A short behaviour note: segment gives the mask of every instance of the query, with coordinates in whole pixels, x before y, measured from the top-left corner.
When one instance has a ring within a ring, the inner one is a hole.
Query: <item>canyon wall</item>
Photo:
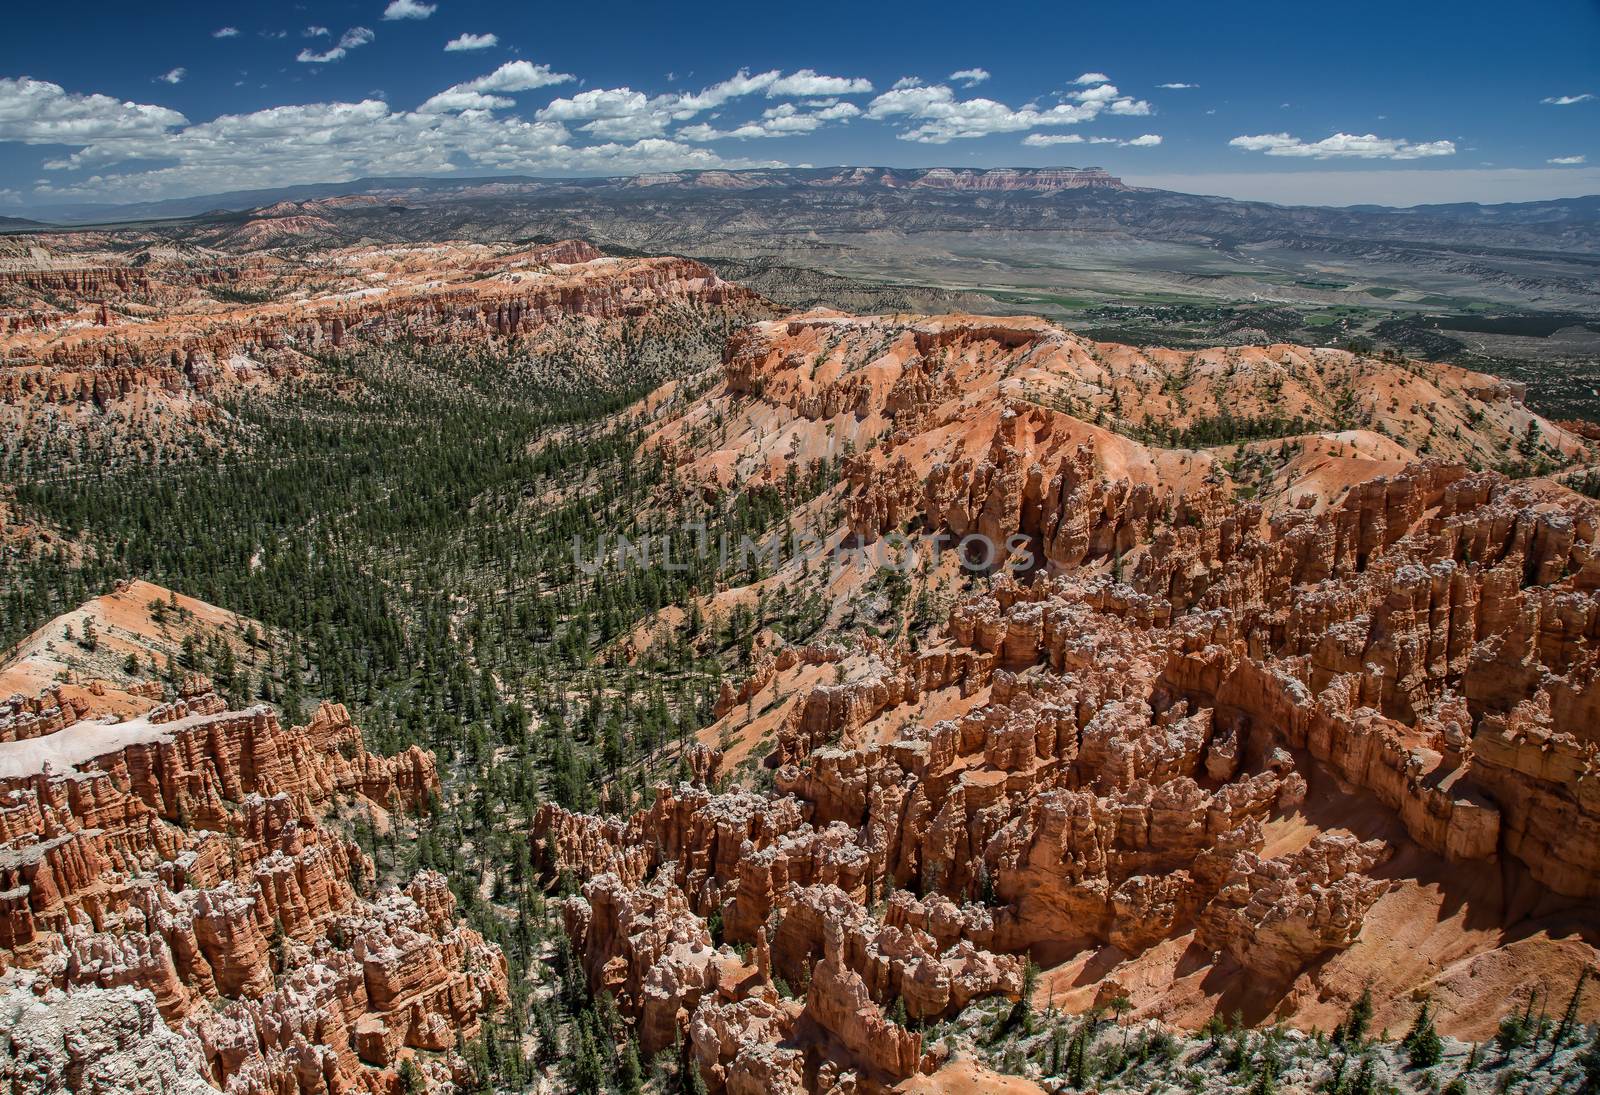
[[[281,256],[263,266],[236,269],[234,300],[205,297],[107,309],[107,294],[144,285],[151,277],[164,276],[193,289],[189,266],[143,270],[20,271],[5,275],[13,289],[68,294],[78,309],[48,313],[0,308],[0,404],[89,404],[102,410],[145,394],[157,397],[200,395],[255,381],[277,382],[317,371],[321,356],[395,338],[422,345],[470,343],[527,336],[560,319],[623,320],[669,306],[708,308],[751,303],[760,299],[695,261],[676,258],[611,259],[582,241],[570,240],[508,253],[480,248],[430,247],[408,256],[388,249],[346,252],[343,265],[285,266]]]
[[[845,529],[814,528],[823,541],[863,543],[900,533],[1008,544],[979,575],[926,545],[913,579],[958,588],[942,624],[910,641],[863,636],[763,655],[748,680],[725,688],[701,742],[747,750],[759,731],[771,791],[660,786],[651,806],[629,818],[586,817],[547,805],[534,823],[535,856],[549,869],[598,876],[569,904],[568,929],[596,985],[610,989],[655,1047],[683,1038],[713,1090],[826,1090],[843,1079],[877,1091],[943,1064],[915,1031],[984,995],[1020,996],[1029,959],[1044,968],[1036,998],[1083,1008],[1126,993],[1140,1016],[1193,1025],[1239,1007],[1250,1019],[1329,1027],[1367,986],[1390,1022],[1416,993],[1435,994],[1441,1026],[1478,1038],[1523,980],[1498,947],[1517,941],[1536,957],[1526,976],[1571,981],[1600,940],[1600,688],[1600,506],[1559,486],[1411,456],[1377,463],[1320,450],[1335,471],[1306,488],[1306,463],[1288,465],[1277,500],[1239,498],[1217,452],[1155,449],[1058,410],[1089,379],[1099,396],[1179,359],[1083,343],[1025,321],[960,318],[900,324],[820,315],[753,327],[729,343],[724,384],[665,422],[647,441],[713,488],[771,480],[825,439],[857,438],[840,485],[808,514],[844,513]],[[1354,359],[1274,346],[1234,366],[1295,369],[1309,409],[1328,369],[1360,369]],[[793,563],[771,580],[795,599],[820,583],[860,611],[874,579]],[[1513,422],[1513,392],[1440,373],[1467,416],[1488,398]]]
[[[442,1055],[423,1069],[430,1081],[449,1081],[451,1053],[507,994],[505,958],[455,916],[455,900],[444,877],[425,871],[400,890],[379,891],[373,862],[326,817],[341,802],[390,826],[423,809],[439,785],[432,755],[414,747],[392,758],[370,753],[342,705],[323,704],[305,726],[285,728],[267,707],[231,712],[197,680],[184,696],[123,721],[89,720],[53,695],[8,701],[0,715],[0,962],[8,988],[0,999],[32,1033],[0,1058],[0,1068],[35,1090],[114,1090],[122,1049],[160,1047],[175,1090],[189,1091],[194,1076],[236,1095],[389,1091],[400,1057],[420,1048]],[[91,1009],[105,1044],[87,1063],[79,1034],[61,1042],[59,1030],[80,1027]]]

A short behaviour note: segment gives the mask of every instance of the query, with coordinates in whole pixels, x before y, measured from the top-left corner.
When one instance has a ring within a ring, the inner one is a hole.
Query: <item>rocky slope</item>
[[[609,259],[587,244],[572,240],[530,247],[437,244],[271,253],[248,259],[217,249],[167,250],[150,244],[129,261],[127,234],[46,239],[0,268],[0,328],[0,422],[38,438],[66,429],[109,431],[125,450],[131,438],[165,437],[223,414],[219,400],[307,377],[327,382],[324,357],[403,339],[414,348],[526,341],[531,351],[541,330],[559,323],[612,323],[676,308],[704,309],[757,302],[759,298],[689,259]],[[276,244],[305,219],[268,209],[259,222],[279,225],[270,241]]]
[[[645,439],[705,493],[784,482],[790,469],[842,457],[844,482],[790,519],[827,549],[888,547],[911,587],[866,629],[844,627],[880,594],[882,571],[788,557],[761,587],[786,598],[835,597],[831,645],[772,646],[748,682],[728,689],[690,764],[698,782],[658,788],[654,803],[632,817],[590,817],[547,806],[532,834],[541,862],[587,881],[565,907],[566,927],[592,979],[635,1017],[646,1052],[682,1040],[709,1088],[733,1092],[875,1090],[947,1069],[946,1048],[921,1032],[984,997],[1019,998],[1038,963],[1034,1002],[1078,1009],[1126,995],[1137,1016],[1190,1026],[1237,1009],[1249,1020],[1331,1028],[1366,987],[1378,1001],[1376,1024],[1399,1026],[1428,994],[1445,1032],[1483,1038],[1519,987],[1571,981],[1596,961],[1600,877],[1599,721],[1600,507],[1552,483],[1472,470],[1533,436],[1548,460],[1584,457],[1582,440],[1528,413],[1515,389],[1478,374],[1285,346],[1182,354],[1094,344],[1034,321],[811,315],[755,326],[729,344],[724,382],[692,402],[661,401],[662,424]],[[1152,445],[1218,417],[1273,420],[1280,437],[1195,450]],[[979,569],[953,543],[1001,545]],[[735,756],[737,788],[714,790]],[[944,605],[919,626],[912,603]],[[706,598],[712,616],[739,593]]]
[[[851,530],[870,539],[922,513],[958,536],[976,528],[991,491],[998,506],[1051,507],[1081,482],[1125,480],[1138,506],[1220,487],[1248,487],[1277,508],[1321,510],[1356,482],[1403,468],[1419,454],[1485,467],[1536,454],[1568,463],[1587,452],[1587,440],[1526,410],[1519,386],[1444,364],[1386,361],[1341,351],[1282,345],[1186,351],[1148,350],[1087,340],[1038,319],[979,317],[857,317],[822,311],[750,326],[727,343],[723,381],[699,401],[668,417],[647,442],[675,454],[685,476],[719,488],[781,481],[791,465],[829,458],[849,461]]]
[[[163,695],[162,673],[179,674],[190,652],[211,649],[235,665],[239,692],[247,690],[263,665],[286,652],[288,640],[258,622],[144,580],[120,581],[114,589],[49,622],[8,651],[0,668],[0,696],[36,696],[47,690],[64,697],[89,717],[124,717],[147,712]]]
[[[432,756],[415,747],[393,758],[370,754],[342,706],[324,704],[305,727],[284,727],[267,707],[229,711],[203,678],[188,678],[170,700],[157,687],[121,693],[119,705],[141,705],[138,711],[87,718],[97,697],[57,686],[35,697],[15,696],[0,706],[0,960],[5,984],[0,1004],[18,1025],[0,1058],[0,1072],[27,1091],[222,1090],[243,1095],[391,1090],[398,1063],[413,1050],[438,1051],[423,1073],[440,1083],[450,1080],[451,1053],[507,995],[505,959],[454,915],[455,900],[443,876],[425,871],[399,891],[378,892],[372,860],[325,818],[341,802],[386,827],[423,808],[439,786]]]

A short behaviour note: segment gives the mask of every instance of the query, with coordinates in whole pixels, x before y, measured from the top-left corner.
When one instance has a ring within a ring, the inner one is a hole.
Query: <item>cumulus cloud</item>
[[[872,83],[864,78],[850,78],[821,75],[810,69],[802,69],[788,76],[779,76],[775,73],[764,74],[756,79],[765,79],[767,75],[775,77],[764,88],[767,97],[834,96],[865,94],[871,93],[874,89]]]
[[[988,98],[958,99],[952,89],[944,84],[893,89],[878,96],[870,103],[865,116],[872,120],[890,121],[902,118],[918,123],[896,134],[902,140],[941,145],[955,139],[979,138],[995,134],[1082,124],[1104,113],[1139,115],[1150,113],[1150,104],[1122,95],[1113,85],[1103,83],[1072,95],[1074,102],[1065,102],[1046,109],[1031,104],[1018,109]],[[1096,72],[1084,75],[1100,77]]]
[[[1079,144],[1114,145],[1120,147],[1153,147],[1162,144],[1162,136],[1155,134],[1146,134],[1130,139],[1100,136],[1088,137],[1078,134],[1039,134],[1035,133],[1024,138],[1023,145],[1031,147],[1047,147],[1066,144]]]
[[[612,89],[592,89],[567,98],[557,98],[538,112],[537,117],[543,120],[575,121],[624,117],[644,112],[649,104],[648,96],[625,87]]]
[[[965,87],[970,88],[991,78],[991,74],[980,66],[967,69],[959,70],[950,74],[948,79],[961,84]]]
[[[920,77],[912,76],[905,76],[896,80],[893,84],[891,90],[901,90],[923,86],[924,81]]]
[[[1230,146],[1271,156],[1313,158],[1317,159],[1346,158],[1405,160],[1452,155],[1457,151],[1454,142],[1447,140],[1414,143],[1403,139],[1339,133],[1315,142],[1306,142],[1285,133],[1235,137],[1229,142]]]
[[[125,102],[100,94],[78,94],[66,92],[60,85],[27,77],[0,79],[0,140],[34,144],[86,144],[163,137],[171,128],[188,124],[185,115],[165,107]]]
[[[47,171],[85,171],[85,176],[45,183],[36,192],[58,200],[159,197],[318,179],[339,180],[374,174],[450,175],[469,165],[473,170],[619,173],[690,168],[773,166],[772,161],[729,160],[693,143],[660,137],[579,145],[566,125],[555,121],[529,121],[486,111],[395,111],[379,99],[278,107],[184,127],[181,115],[152,107],[113,111],[116,102],[105,97],[89,108],[60,92],[23,103],[12,103],[8,88],[0,87],[0,139],[30,139],[35,143],[64,143],[80,146],[67,160],[47,165]],[[141,169],[140,161],[159,161],[162,167]],[[125,133],[112,126],[122,116]]]
[[[1577,104],[1595,99],[1595,95],[1591,93],[1582,93],[1573,95],[1565,95],[1543,98],[1541,102],[1547,105],[1567,106]]]
[[[1103,73],[1095,72],[1087,72],[1082,74],[1072,81],[1073,84],[1078,85],[1104,84],[1109,82],[1109,77]]]
[[[175,85],[181,83],[186,75],[186,69],[183,67],[176,67],[155,78],[160,81]]]
[[[216,30],[212,33],[212,37],[220,39],[238,37],[240,33],[237,28],[230,26],[225,26]]]
[[[319,53],[307,48],[300,51],[295,60],[302,63],[329,63],[336,62],[344,58],[350,50],[369,44],[376,38],[374,32],[367,27],[357,26],[345,31],[335,46],[326,51]]]
[[[580,131],[596,139],[626,141],[632,141],[663,136],[667,128],[667,120],[659,116],[646,113],[595,119],[579,126]]]
[[[423,2],[419,0],[392,0],[385,9],[383,15],[384,20],[428,19],[437,9],[437,5]]]
[[[837,103],[818,110],[804,111],[789,102],[764,110],[760,118],[723,131],[707,124],[696,124],[679,129],[676,136],[682,139],[700,142],[728,139],[751,139],[796,136],[813,132],[829,122],[842,122],[860,115],[861,110],[852,103]]]
[[[859,95],[873,92],[873,86],[868,79],[821,75],[810,69],[803,69],[786,76],[777,70],[754,74],[741,69],[734,76],[696,92],[659,96],[651,101],[652,108],[665,110],[676,120],[686,120],[700,113],[717,108],[735,99],[763,93],[767,98]]]
[[[804,68],[787,76],[776,70],[753,74],[743,69],[730,78],[695,92],[670,93],[651,97],[627,87],[590,89],[568,97],[555,99],[536,114],[540,120],[583,123],[579,129],[593,137],[634,140],[665,135],[675,124],[689,122],[704,113],[716,110],[737,99],[759,95],[769,98],[806,98],[808,111],[785,103],[766,111],[761,118],[730,128],[718,128],[704,123],[681,128],[675,137],[699,143],[722,139],[782,136],[812,131],[828,122],[843,121],[860,113],[860,108],[838,102],[841,96],[870,93],[872,86],[868,79],[821,75]]]
[[[317,25],[309,25],[302,30],[301,36],[306,38],[325,37],[331,34],[329,28]]]
[[[493,47],[498,44],[497,34],[491,33],[481,34],[463,33],[455,38],[448,41],[443,49],[448,52],[480,50]]]
[[[520,92],[574,81],[576,77],[570,74],[554,72],[548,65],[520,60],[504,63],[492,73],[469,82],[466,86],[473,90],[485,91]]]
[[[861,110],[852,103],[839,103],[826,106],[816,112],[815,116],[825,121],[845,120],[861,115]]]
[[[1586,164],[1586,156],[1580,154],[1551,158],[1547,160],[1548,164],[1563,166],[1572,166]]]
[[[576,78],[570,74],[554,72],[548,65],[519,60],[506,63],[487,75],[455,85],[431,97],[418,107],[418,113],[431,114],[477,110],[484,111],[507,108],[515,105],[513,100],[500,93],[516,93],[572,81]]]
[[[183,114],[163,107],[68,92],[58,85],[31,79],[0,79],[0,141],[66,145],[68,152],[46,164],[34,194],[57,200],[135,200],[322,179],[335,181],[376,174],[448,175],[469,169],[478,172],[619,173],[695,168],[780,166],[776,161],[722,154],[705,146],[709,139],[795,136],[861,116],[863,108],[840,97],[869,93],[870,81],[812,71],[741,73],[696,92],[651,96],[626,88],[590,89],[555,100],[529,118],[514,113],[516,93],[573,81],[575,77],[523,59],[441,91],[412,110],[391,107],[376,92],[358,102],[326,102],[284,106],[191,124]],[[680,134],[671,131],[735,100],[758,96],[766,100],[758,118]],[[355,28],[328,46],[346,52],[371,40],[371,30]]]
[[[1054,125],[1068,125],[1090,120],[1098,113],[1097,105],[1061,104],[1045,112],[1029,106],[1016,111],[1005,104],[985,98],[958,100],[950,88],[943,84],[889,91],[880,95],[869,104],[865,117],[884,122],[902,117],[922,123],[898,134],[899,138],[921,143],[942,144],[954,139],[976,138],[998,133],[1019,131]]]
[[[489,95],[459,85],[436,94],[418,106],[418,112],[430,114],[466,111],[470,110],[489,111],[515,106],[515,100],[503,96]]]
[[[1200,85],[1190,83],[1174,82],[1169,83],[1163,83],[1158,85],[1159,88],[1172,90],[1193,89]]]

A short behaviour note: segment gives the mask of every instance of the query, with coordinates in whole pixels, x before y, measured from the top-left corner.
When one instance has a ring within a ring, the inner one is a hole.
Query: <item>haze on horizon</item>
[[[822,36],[792,25],[792,16],[753,8],[712,22],[636,4],[537,13],[456,0],[322,1],[272,13],[229,14],[194,4],[132,9],[110,5],[16,10],[0,54],[0,210],[17,213],[78,203],[128,203],[369,176],[614,175],[677,169],[865,164],[895,167],[1101,166],[1137,185],[1286,203],[1328,204],[1528,201],[1599,192],[1600,8],[1584,0],[1558,0],[1535,18],[1506,23],[1490,4],[1345,5],[1337,21],[1253,0],[1222,15],[1168,2],[1121,8],[989,4],[979,18],[959,4],[887,5],[871,11],[829,2],[810,7],[810,25],[849,29]]]

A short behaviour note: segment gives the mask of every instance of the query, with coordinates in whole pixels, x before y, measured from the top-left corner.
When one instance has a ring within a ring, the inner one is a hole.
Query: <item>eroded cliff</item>
[[[882,1088],[943,1065],[915,1029],[985,995],[1020,995],[1028,959],[1041,966],[1036,999],[1080,1008],[1125,992],[1139,1015],[1193,1026],[1220,1012],[1329,1028],[1365,987],[1398,1024],[1416,993],[1434,997],[1442,1029],[1482,1038],[1513,991],[1594,965],[1600,876],[1600,746],[1595,653],[1600,634],[1600,508],[1562,487],[1423,458],[1380,435],[1408,432],[1391,394],[1417,382],[1442,395],[1433,413],[1479,424],[1451,439],[1460,458],[1511,447],[1529,419],[1511,391],[1459,370],[1386,375],[1376,363],[1295,348],[1176,355],[1089,344],[1029,321],[800,319],[757,326],[730,344],[723,386],[670,413],[649,439],[710,490],[783,480],[787,468],[855,444],[840,487],[793,517],[831,547],[903,540],[909,587],[949,605],[931,629],[880,614],[879,637],[841,634],[827,647],[779,648],[723,695],[700,748],[732,748],[749,791],[667,785],[633,818],[589,817],[546,806],[532,834],[542,862],[592,879],[567,906],[567,927],[594,981],[637,1017],[647,1049],[683,1037],[709,1086],[734,1091]],[[1237,409],[1274,391],[1308,419],[1371,393],[1372,454],[1344,434],[1298,434],[1257,502],[1241,491],[1222,450],[1162,449],[1095,424],[1114,406],[1151,405],[1179,428],[1197,422],[1184,385],[1237,384]],[[876,579],[850,566],[787,560],[768,582],[789,597],[834,594],[857,621]],[[983,567],[962,566],[953,543],[967,536],[1000,546]],[[1577,456],[1582,443],[1552,428],[1550,436]],[[1132,404],[1151,385],[1170,394]]]
[[[439,784],[432,755],[414,747],[392,758],[370,753],[342,705],[323,704],[305,726],[284,727],[268,707],[230,712],[202,678],[190,678],[177,697],[133,716],[85,718],[89,703],[58,690],[33,698],[13,697],[0,711],[0,959],[9,988],[5,1005],[38,1037],[15,1046],[4,1067],[29,1090],[112,1090],[117,1072],[158,1060],[171,1074],[170,1090],[190,1091],[196,1075],[236,1095],[389,1091],[400,1059],[415,1048],[439,1053],[422,1074],[442,1083],[450,1078],[452,1052],[507,995],[505,957],[459,919],[446,878],[424,871],[402,889],[380,892],[372,860],[325,818],[337,803],[354,804],[390,826],[424,808]],[[78,1028],[91,1011],[107,1045],[91,1053],[77,1033],[58,1046],[60,1027]]]

